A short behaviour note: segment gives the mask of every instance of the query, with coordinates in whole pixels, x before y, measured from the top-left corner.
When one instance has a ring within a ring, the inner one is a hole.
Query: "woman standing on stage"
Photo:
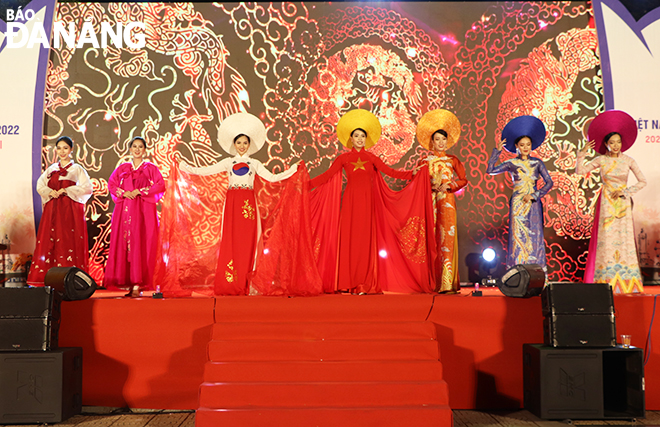
[[[128,296],[138,297],[140,291],[154,289],[153,279],[159,231],[159,221],[156,205],[165,192],[165,184],[159,169],[152,163],[144,160],[146,152],[146,141],[139,136],[132,139],[128,146],[133,160],[117,167],[110,176],[108,183],[109,191],[115,204],[115,208],[112,215],[110,249],[104,277],[104,286],[110,289],[130,290]]]
[[[637,127],[634,119],[624,111],[612,110],[601,113],[595,118],[588,129],[589,142],[582,150],[578,151],[576,173],[583,175],[599,168],[603,186],[597,202],[585,274],[585,282],[610,283],[615,293],[628,293],[643,292],[642,281],[636,249],[632,210],[632,196],[646,185],[646,179],[633,158],[622,153],[633,145],[637,136]],[[601,155],[585,165],[585,159],[589,149],[593,149]],[[631,170],[638,181],[635,185],[628,187],[627,180]]]
[[[452,113],[443,109],[436,109],[425,114],[417,125],[417,138],[419,143],[432,153],[422,159],[419,166],[428,165],[432,185],[435,220],[435,235],[438,254],[435,265],[436,277],[436,291],[443,293],[457,293],[460,288],[458,273],[458,258],[456,208],[456,202],[454,193],[466,186],[467,182],[465,168],[459,159],[445,151],[455,145],[460,136],[461,125],[457,117]]]
[[[377,280],[377,271],[376,220],[374,212],[374,190],[376,174],[382,172],[392,177],[407,180],[412,179],[412,171],[398,171],[388,166],[378,157],[366,150],[376,144],[381,134],[381,127],[377,118],[367,110],[356,109],[350,111],[341,117],[337,125],[337,135],[340,142],[352,151],[339,155],[328,170],[310,181],[310,189],[327,182],[334,177],[341,179],[342,170],[346,171],[347,183],[341,201],[339,220],[338,271],[336,288],[333,284],[324,283],[326,292],[340,291],[358,294],[368,294],[381,293],[382,289]]]
[[[218,137],[221,147],[231,156],[210,167],[191,167],[185,163],[181,163],[181,171],[197,175],[209,175],[223,173],[228,174],[228,189],[224,203],[223,225],[214,284],[214,295],[248,295],[248,275],[253,269],[260,227],[258,210],[255,198],[254,183],[256,175],[268,182],[278,182],[293,176],[299,168],[297,162],[288,170],[278,174],[274,174],[267,170],[261,162],[250,157],[262,148],[266,139],[266,131],[263,123],[254,115],[247,113],[237,113],[226,118],[221,124]]]
[[[71,156],[73,141],[67,135],[57,139],[56,150],[58,161],[47,168],[37,181],[36,189],[42,198],[43,212],[37,236],[37,242],[27,284],[34,286],[43,286],[46,273],[51,267],[77,267],[83,270],[88,270],[88,243],[87,226],[85,218],[85,204],[92,194],[92,184],[86,171],[72,160]]]
[[[546,136],[546,129],[541,120],[532,116],[521,116],[511,120],[502,131],[502,141],[498,148],[494,149],[488,164],[487,173],[492,175],[508,172],[513,180],[513,191],[510,201],[509,224],[509,237],[507,259],[507,268],[519,264],[536,264],[542,266],[547,273],[544,238],[543,209],[542,198],[553,187],[553,182],[542,160],[531,156],[531,152],[541,146]],[[496,166],[503,147],[509,152],[519,154],[514,158]],[[544,184],[543,188],[537,189],[537,182],[539,178],[543,178]]]

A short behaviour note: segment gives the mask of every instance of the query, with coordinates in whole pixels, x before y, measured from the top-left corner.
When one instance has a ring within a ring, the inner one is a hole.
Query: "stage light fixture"
[[[499,278],[504,271],[504,267],[502,263],[503,255],[502,245],[497,241],[488,241],[480,243],[480,252],[469,253],[466,257],[465,261],[468,268],[468,279],[470,283],[486,286],[495,286],[499,283]]]
[[[482,256],[483,260],[487,263],[491,263],[496,259],[497,255],[496,251],[491,247],[486,247],[482,252]]]
[[[89,298],[95,291],[97,286],[93,278],[84,271],[76,267],[55,267],[48,270],[44,280],[44,285],[52,288],[62,294],[62,299],[66,301],[80,300]]]
[[[533,264],[520,264],[514,266],[503,275],[501,280],[497,285],[500,291],[506,296],[513,297],[526,298],[540,295],[545,283],[545,273],[541,265]]]

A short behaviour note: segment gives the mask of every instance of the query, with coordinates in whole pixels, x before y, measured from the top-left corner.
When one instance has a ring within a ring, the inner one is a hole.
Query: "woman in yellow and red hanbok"
[[[460,288],[458,272],[458,249],[456,204],[455,193],[467,185],[465,169],[461,161],[455,156],[446,153],[446,150],[454,146],[460,137],[461,125],[457,117],[452,113],[442,108],[427,112],[417,125],[417,141],[431,153],[420,160],[419,167],[427,164],[432,186],[435,221],[435,236],[438,255],[435,262],[436,281],[435,290],[442,293],[457,293]]]

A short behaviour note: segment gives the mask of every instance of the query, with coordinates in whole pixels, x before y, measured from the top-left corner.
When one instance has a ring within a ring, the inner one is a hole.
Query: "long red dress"
[[[175,166],[170,175],[168,191],[163,204],[159,254],[157,258],[155,278],[162,286],[163,294],[170,296],[188,296],[194,291],[210,295],[319,295],[323,290],[313,254],[310,231],[308,192],[301,190],[308,187],[309,177],[304,164],[274,175],[260,162],[247,156],[236,155],[208,167],[179,169]]]
[[[380,158],[369,152],[353,148],[350,152],[341,154],[327,171],[310,181],[311,189],[327,182],[343,169],[347,175],[347,184],[343,194],[340,215],[338,269],[336,290],[357,293],[382,293],[377,276],[377,264],[378,248],[376,242],[376,221],[374,217],[374,188],[378,172],[382,172],[392,177],[408,180],[412,179],[412,171],[398,171],[386,165]]]
[[[110,248],[104,276],[104,285],[110,289],[129,289],[134,285],[139,285],[141,290],[155,289],[153,278],[158,245],[159,223],[156,205],[165,191],[165,183],[159,169],[152,163],[143,161],[136,169],[131,162],[122,164],[115,169],[108,180],[108,188],[115,205],[112,217]],[[139,189],[141,194],[133,199],[125,198],[122,193]]]
[[[88,267],[88,242],[87,227],[85,217],[85,203],[92,194],[92,185],[87,172],[79,165],[71,162],[65,167],[61,167],[59,163],[52,164],[40,177],[37,182],[37,192],[41,195],[44,206],[43,213],[37,235],[37,242],[27,282],[32,286],[43,286],[46,273],[51,267],[70,267],[74,266],[86,271]],[[50,198],[51,191],[62,189],[66,188],[66,194],[56,198]]]

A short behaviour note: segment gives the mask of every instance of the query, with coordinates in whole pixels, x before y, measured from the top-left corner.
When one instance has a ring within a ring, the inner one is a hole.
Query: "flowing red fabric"
[[[379,172],[373,171],[372,189],[368,193],[372,199],[367,201],[373,208],[366,212],[346,212],[349,219],[368,215],[370,222],[366,226],[374,229],[373,234],[364,230],[339,230],[341,194],[341,174],[337,173],[328,181],[316,187],[312,193],[312,222],[316,249],[319,254],[318,263],[322,278],[325,292],[332,292],[344,288],[338,283],[339,236],[348,235],[352,237],[371,236],[376,240],[368,245],[374,253],[355,253],[346,255],[359,258],[362,263],[374,262],[376,266],[374,273],[376,284],[374,290],[405,293],[433,292],[435,277],[433,264],[437,255],[434,234],[434,224],[430,182],[427,168],[423,167],[410,184],[400,191],[394,191],[390,189]]]
[[[434,262],[437,256],[434,234],[434,225],[433,206],[430,198],[431,190],[428,168],[424,166],[406,188],[400,191],[392,191],[379,173],[375,180],[374,203],[378,256],[378,276],[381,288],[385,291],[404,293],[430,293],[434,291],[435,283]]]
[[[159,243],[154,282],[160,284],[162,293],[167,296],[188,296],[195,292],[213,296],[213,286],[218,254],[218,246],[222,233],[223,208],[227,192],[228,178],[226,173],[204,176],[181,171],[176,163],[171,170],[162,208]]]
[[[339,223],[341,202],[342,174],[335,174],[326,183],[319,186],[310,194],[310,208],[311,224],[314,242],[314,253],[318,268],[323,284],[323,291],[328,294],[336,291],[338,261]]]
[[[227,196],[227,175],[223,173],[204,176],[186,173],[175,167],[170,177],[161,215],[161,235],[155,279],[166,296],[186,296],[194,292],[213,295],[216,270],[218,266],[218,250],[224,234],[222,228],[224,207]],[[315,295],[322,292],[321,281],[315,264],[309,222],[309,198],[307,192],[309,178],[306,168],[301,164],[296,173],[286,180],[278,183],[265,182],[256,176],[254,192],[260,223],[261,232],[258,237],[256,267],[248,276],[251,282],[251,293],[267,295]]]
[[[262,295],[293,295],[306,296],[317,295],[323,292],[323,284],[316,265],[311,229],[310,216],[309,174],[303,163],[295,174],[285,181],[273,183],[256,178],[254,188],[261,218],[262,232],[257,251],[256,268],[251,278],[253,290]]]

